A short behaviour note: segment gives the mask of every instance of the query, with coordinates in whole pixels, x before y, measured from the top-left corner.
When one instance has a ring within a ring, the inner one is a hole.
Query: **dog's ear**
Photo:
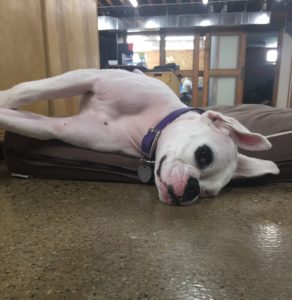
[[[229,135],[238,146],[243,149],[256,151],[259,150],[267,150],[271,148],[271,145],[267,138],[260,134],[254,133],[251,132],[233,117],[224,116],[223,114],[210,110],[202,114],[202,117],[206,117],[211,120],[213,125],[224,133]]]
[[[246,156],[238,153],[238,157],[237,168],[234,175],[233,174],[233,178],[246,177],[254,177],[261,176],[267,174],[279,174],[279,169],[275,163],[271,161],[259,159],[251,157]]]

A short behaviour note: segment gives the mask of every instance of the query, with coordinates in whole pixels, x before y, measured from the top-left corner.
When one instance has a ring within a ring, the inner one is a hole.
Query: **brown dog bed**
[[[106,181],[131,182],[138,183],[137,169],[139,165],[139,159],[123,155],[98,152],[73,146],[57,140],[42,141],[21,136],[13,133],[7,132],[4,141],[4,155],[6,164],[11,173],[39,177],[45,177],[63,179],[92,180]],[[259,158],[272,160],[280,167],[280,175],[274,176],[264,176],[264,180],[292,180],[292,109],[282,109],[261,105],[241,105],[239,106],[218,106],[210,107],[209,109],[215,110],[237,119],[245,126],[252,131],[262,134],[266,136],[280,134],[269,139],[273,146],[271,150],[255,152],[239,150],[241,153]]]

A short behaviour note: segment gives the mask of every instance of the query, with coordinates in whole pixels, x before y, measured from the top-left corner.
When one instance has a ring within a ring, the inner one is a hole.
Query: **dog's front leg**
[[[75,96],[83,94],[91,90],[98,71],[97,69],[84,69],[69,72],[50,78],[27,82],[21,83],[5,91],[0,91],[0,107],[5,108],[16,108],[26,104],[28,104],[38,100],[46,100],[58,98]]]

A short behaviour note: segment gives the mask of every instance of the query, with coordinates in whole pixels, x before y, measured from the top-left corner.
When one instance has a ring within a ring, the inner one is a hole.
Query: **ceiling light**
[[[208,19],[204,19],[206,20],[202,20],[199,24],[199,26],[202,26],[203,27],[212,25],[211,21]]]
[[[278,53],[277,49],[269,49],[266,53],[266,61],[270,63],[276,63],[278,55]]]
[[[270,17],[267,13],[263,13],[261,14],[255,19],[254,23],[257,24],[269,24],[270,22]]]
[[[206,5],[208,4],[208,0],[202,0],[202,2],[205,6]]]
[[[133,7],[137,7],[138,5],[138,4],[137,0],[129,0],[129,1]]]
[[[154,20],[150,20],[152,19],[148,20],[147,21],[145,25],[145,28],[152,29],[159,28],[159,24]]]
[[[277,48],[278,44],[277,42],[270,42],[272,43],[268,43],[266,46],[266,48]]]

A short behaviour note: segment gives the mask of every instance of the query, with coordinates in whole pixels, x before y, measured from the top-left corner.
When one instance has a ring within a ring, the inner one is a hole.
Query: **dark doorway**
[[[243,103],[250,104],[250,103],[272,105],[273,90],[275,73],[276,62],[277,58],[278,36],[278,32],[263,32],[257,33],[253,32],[247,34],[247,45],[246,52],[245,71],[244,90]]]

